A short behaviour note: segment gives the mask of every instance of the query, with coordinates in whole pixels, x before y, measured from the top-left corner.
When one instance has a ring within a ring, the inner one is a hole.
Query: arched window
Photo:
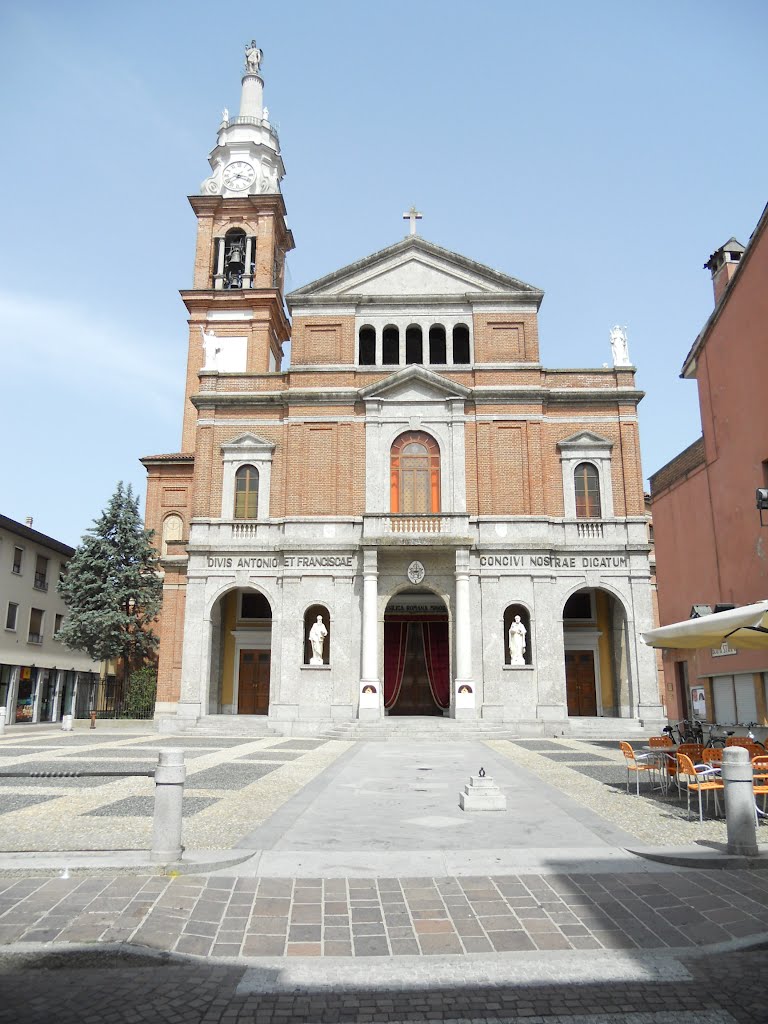
[[[422,330],[419,325],[409,325],[406,330],[406,364],[423,364],[423,349]]]
[[[384,327],[382,335],[382,363],[388,365],[398,365],[400,360],[399,345],[399,330],[397,326],[393,325],[388,325]]]
[[[574,474],[576,512],[576,518],[601,518],[600,488],[599,473],[593,464],[584,462],[577,465]]]
[[[359,365],[375,365],[376,353],[376,339],[375,330],[371,325],[361,326],[359,331],[358,360]]]
[[[245,233],[242,229],[234,228],[227,232],[224,239],[224,264],[223,268],[224,282],[224,288],[231,289],[238,289],[243,287],[243,276],[246,272],[246,238]]]
[[[446,335],[445,328],[440,324],[435,324],[430,327],[429,332],[429,360],[430,364],[446,364]]]
[[[234,519],[256,519],[258,508],[258,471],[254,466],[244,465],[239,468],[235,475],[235,496]]]
[[[453,328],[452,336],[453,346],[453,364],[470,364],[470,345],[469,330],[466,324],[456,324]]]
[[[525,606],[520,604],[511,604],[504,611],[504,661],[505,665],[516,664],[532,665],[532,642],[530,626],[530,615]],[[510,632],[514,623],[514,632]],[[524,632],[519,631],[521,625]]]
[[[183,530],[183,521],[181,516],[176,513],[171,513],[164,518],[162,526],[161,556],[167,556],[169,553],[168,545],[170,541],[177,541],[182,540]],[[173,546],[170,551],[170,554],[182,554]]]
[[[392,513],[431,514],[440,513],[440,457],[439,448],[435,439],[423,432],[409,431],[399,436],[391,447],[391,509]]]
[[[306,611],[304,617],[304,665],[318,664],[317,655],[313,647],[312,638],[314,637],[316,646],[322,653],[322,664],[326,665],[330,664],[330,646],[331,642],[330,619],[328,609],[321,605],[312,605]],[[315,633],[312,632],[315,627],[319,627]],[[325,636],[322,635],[325,629]]]

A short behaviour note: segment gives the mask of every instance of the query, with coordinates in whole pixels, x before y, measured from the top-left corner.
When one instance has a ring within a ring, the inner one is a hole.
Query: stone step
[[[648,723],[635,719],[582,719],[520,721],[507,723],[479,720],[470,721],[433,717],[389,717],[373,722],[349,720],[333,724],[326,721],[279,721],[263,716],[205,715],[194,723],[170,717],[159,722],[159,731],[163,734],[182,733],[188,735],[219,737],[266,738],[283,736],[312,737],[353,741],[387,741],[432,742],[486,739],[541,739],[622,740],[638,741],[661,731],[661,723]]]

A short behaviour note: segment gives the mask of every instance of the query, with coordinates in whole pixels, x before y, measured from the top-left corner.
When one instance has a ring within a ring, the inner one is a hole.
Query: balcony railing
[[[43,634],[30,632],[28,635],[28,643],[33,644],[39,645],[43,643]]]
[[[604,535],[604,530],[603,523],[598,521],[580,521],[576,523],[577,530],[577,534],[580,539],[603,539]]]
[[[364,533],[367,538],[378,538],[395,537],[404,540],[425,540],[466,536],[469,531],[469,520],[467,514],[428,514],[393,513],[389,514],[366,514],[364,518]]]
[[[44,591],[48,591],[48,582],[46,574],[38,572],[36,572],[34,576],[34,589]]]

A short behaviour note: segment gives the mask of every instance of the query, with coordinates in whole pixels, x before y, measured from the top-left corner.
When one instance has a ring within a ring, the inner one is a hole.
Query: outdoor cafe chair
[[[630,743],[626,741],[619,741],[619,745],[625,759],[625,764],[627,771],[627,793],[629,793],[629,781],[631,772],[635,772],[636,782],[636,792],[639,797],[639,782],[641,773],[650,772],[651,776],[656,769],[656,764],[649,759],[651,755],[645,754],[636,755]],[[649,781],[649,785],[652,785],[652,777]]]
[[[670,780],[676,775],[676,764],[674,754],[670,748],[674,748],[674,742],[670,736],[666,735],[660,736],[653,736],[649,738],[648,745],[652,751],[658,751],[655,755],[660,773],[662,776],[662,781],[667,784],[663,787],[666,793]],[[665,750],[669,751],[665,757],[662,755]]]
[[[678,746],[675,754],[676,758],[681,753],[691,759],[692,763],[698,763],[702,761],[703,757],[704,748],[703,744],[693,743],[686,743]],[[682,795],[681,782],[679,775],[679,763],[676,759],[675,769],[678,792],[679,799]]]
[[[759,815],[766,817],[766,802],[768,799],[768,755],[762,754],[752,758],[753,778],[753,790],[755,797],[755,815],[756,825],[759,821]],[[758,808],[757,797],[763,795],[763,804],[762,811]]]
[[[690,795],[692,790],[698,793],[700,823],[703,822],[702,791],[708,795],[711,791],[714,796],[716,813],[719,813],[719,807],[717,793],[725,788],[720,775],[720,770],[706,764],[694,764],[690,757],[678,751],[677,757],[678,771],[678,784],[681,779],[686,784],[689,821],[691,816]]]

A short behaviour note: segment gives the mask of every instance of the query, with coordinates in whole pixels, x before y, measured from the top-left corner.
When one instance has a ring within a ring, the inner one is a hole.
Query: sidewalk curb
[[[763,844],[756,857],[728,854],[724,845],[721,849],[694,845],[682,847],[642,847],[628,848],[627,852],[647,860],[679,867],[713,870],[768,870],[768,846]]]
[[[185,852],[181,861],[168,863],[158,863],[150,860],[148,850],[134,851],[69,852],[55,851],[43,853],[0,853],[0,877],[27,877],[59,875],[66,871],[70,876],[141,875],[155,875],[162,876],[207,873],[224,870],[251,859],[256,851],[249,850],[201,850]]]

